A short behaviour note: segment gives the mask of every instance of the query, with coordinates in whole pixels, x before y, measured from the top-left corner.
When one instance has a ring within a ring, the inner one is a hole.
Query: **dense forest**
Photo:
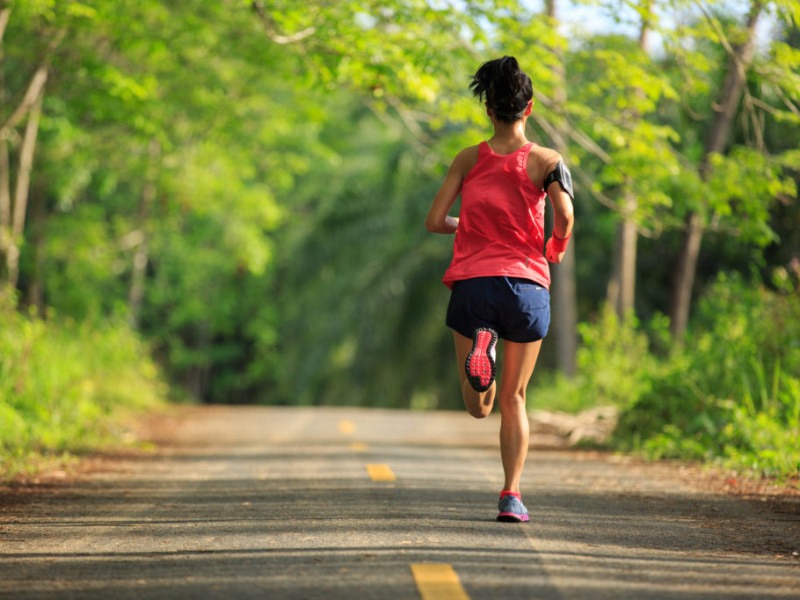
[[[553,269],[553,324],[532,386],[530,404],[571,411],[599,404],[621,409],[616,446],[662,456],[713,459],[766,474],[796,475],[800,463],[800,210],[800,5],[794,0],[701,1],[673,0],[516,2],[507,0],[222,1],[0,0],[0,308],[6,325],[0,333],[0,441],[6,464],[18,469],[28,453],[76,450],[114,432],[119,415],[155,406],[165,398],[210,403],[353,405],[423,409],[460,407],[451,336],[443,323],[448,290],[439,282],[450,257],[452,239],[427,233],[422,222],[454,153],[485,138],[489,124],[483,108],[467,91],[470,76],[484,60],[514,54],[533,80],[535,104],[528,137],[563,154],[576,182],[576,228],[567,261]]]

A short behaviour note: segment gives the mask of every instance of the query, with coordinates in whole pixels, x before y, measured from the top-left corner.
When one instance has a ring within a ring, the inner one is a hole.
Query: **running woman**
[[[484,63],[474,75],[469,89],[485,106],[493,127],[493,137],[461,151],[454,159],[425,219],[426,228],[433,233],[455,234],[453,259],[442,280],[452,290],[445,323],[453,330],[463,399],[467,411],[478,419],[490,415],[497,394],[501,416],[500,434],[501,458],[505,479],[499,502],[498,521],[526,522],[530,519],[520,493],[520,481],[528,451],[529,425],[526,409],[526,390],[550,324],[549,263],[562,262],[573,228],[573,193],[570,173],[557,152],[528,141],[524,128],[533,108],[533,88],[530,78],[521,70],[515,57],[506,56]],[[544,216],[546,195],[550,198],[554,214],[553,232],[545,245]],[[503,356],[498,395],[495,364],[498,339],[503,340]],[[462,196],[459,216],[448,215],[458,195]]]

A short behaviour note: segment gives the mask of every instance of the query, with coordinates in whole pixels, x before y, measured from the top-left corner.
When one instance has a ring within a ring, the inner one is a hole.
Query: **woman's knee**
[[[522,391],[516,391],[510,394],[504,394],[500,396],[499,401],[501,410],[505,410],[526,411],[526,395],[524,390]]]

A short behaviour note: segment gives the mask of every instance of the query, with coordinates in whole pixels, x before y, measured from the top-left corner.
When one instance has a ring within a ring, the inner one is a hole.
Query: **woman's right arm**
[[[563,185],[558,180],[550,182],[545,190],[553,206],[554,218],[552,234],[546,245],[546,257],[549,262],[559,263],[563,260],[571,236],[574,223],[574,210],[571,196],[565,190]],[[545,169],[548,174],[557,168],[562,159],[559,154],[554,155]],[[571,178],[570,179],[569,188],[571,194]]]
[[[574,210],[572,200],[568,194],[563,190],[557,182],[549,184],[547,192],[552,204],[554,211],[554,217],[553,232],[559,239],[568,239],[571,235],[574,223]]]

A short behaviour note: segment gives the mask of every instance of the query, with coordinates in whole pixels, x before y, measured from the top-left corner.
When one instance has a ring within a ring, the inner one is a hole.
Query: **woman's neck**
[[[498,121],[494,121],[494,136],[489,140],[489,144],[495,152],[505,154],[517,150],[529,142],[525,134],[525,125],[526,119],[522,118],[512,123],[506,123]]]

